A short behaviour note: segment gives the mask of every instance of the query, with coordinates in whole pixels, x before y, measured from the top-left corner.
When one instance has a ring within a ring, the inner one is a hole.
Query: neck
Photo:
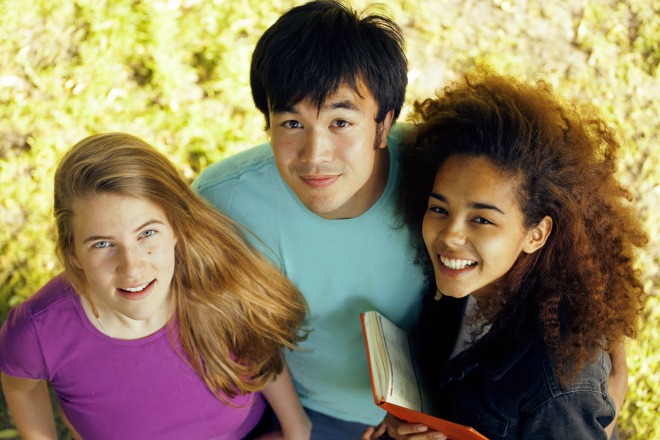
[[[158,312],[153,316],[145,320],[139,320],[133,319],[111,308],[96,302],[92,303],[86,296],[80,294],[80,299],[86,316],[95,328],[102,333],[112,338],[117,339],[131,340],[143,338],[157,332],[164,327],[173,315],[173,306],[169,305]]]

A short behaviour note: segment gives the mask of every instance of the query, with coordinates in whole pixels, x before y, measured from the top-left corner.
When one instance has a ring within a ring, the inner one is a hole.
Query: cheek
[[[148,251],[152,262],[163,267],[169,268],[174,266],[176,254],[176,243],[175,241],[160,243],[160,244],[149,249]]]
[[[425,244],[427,248],[430,248],[434,240],[435,235],[435,229],[430,221],[428,220],[426,215],[425,215],[422,222],[422,237]]]
[[[285,136],[271,137],[271,146],[276,162],[289,161],[296,156],[300,146],[304,144],[303,140],[292,135],[290,136]]]
[[[511,268],[520,254],[522,249],[517,237],[499,237],[499,239],[490,241],[481,247],[481,252],[492,256],[491,259],[499,263],[499,265],[507,271]]]
[[[79,251],[78,255],[83,255],[79,258],[76,258],[77,266],[85,273],[86,277],[91,278],[98,274],[98,272],[103,271],[104,267],[108,265],[108,258],[104,258],[100,255],[96,255],[82,254]]]

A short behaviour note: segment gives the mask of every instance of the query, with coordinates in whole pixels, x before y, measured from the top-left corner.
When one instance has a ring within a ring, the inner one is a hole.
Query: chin
[[[460,290],[449,288],[443,289],[442,287],[438,287],[442,284],[436,283],[437,288],[442,294],[444,296],[455,298],[463,298],[471,294],[473,292],[468,292],[458,289]]]
[[[323,217],[331,215],[335,212],[340,208],[334,201],[330,200],[320,200],[311,200],[307,203],[303,203],[309,210],[318,215]]]
[[[462,298],[466,297],[470,295],[470,293],[458,292],[445,292],[441,290],[440,290],[444,296],[446,296],[459,299]]]

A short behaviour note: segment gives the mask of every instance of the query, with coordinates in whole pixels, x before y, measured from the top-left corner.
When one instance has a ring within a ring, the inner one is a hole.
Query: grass
[[[191,180],[210,163],[265,140],[262,116],[253,108],[248,83],[249,58],[258,36],[286,9],[301,2],[289,0],[167,0],[32,0],[1,0],[0,5],[0,66],[0,246],[0,321],[11,307],[25,299],[62,268],[54,257],[52,222],[52,174],[65,149],[89,134],[101,131],[125,131],[141,137],[167,153]],[[627,345],[631,387],[621,416],[621,439],[660,438],[660,428],[655,427],[660,391],[660,355],[658,286],[660,281],[660,133],[660,94],[658,76],[660,57],[660,0],[598,0],[578,2],[519,0],[385,0],[384,10],[404,27],[410,64],[410,82],[403,118],[414,99],[425,97],[473,66],[487,63],[503,73],[549,81],[559,92],[599,107],[619,129],[628,149],[621,159],[620,178],[633,190],[635,204],[651,238],[651,244],[638,258],[650,297],[637,340]],[[4,404],[0,399],[0,439],[16,437]],[[369,4],[367,0],[354,0],[357,10]]]

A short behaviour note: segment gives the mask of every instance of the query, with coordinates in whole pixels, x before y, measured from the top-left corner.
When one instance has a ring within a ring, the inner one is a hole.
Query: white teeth
[[[133,288],[123,288],[121,289],[130,292],[138,292],[143,290],[150,284],[148,283],[144,285],[139,287]]]
[[[440,259],[443,264],[447,267],[454,270],[464,269],[465,267],[470,266],[476,264],[476,262],[471,260],[455,259],[450,259],[441,255],[440,254]]]

